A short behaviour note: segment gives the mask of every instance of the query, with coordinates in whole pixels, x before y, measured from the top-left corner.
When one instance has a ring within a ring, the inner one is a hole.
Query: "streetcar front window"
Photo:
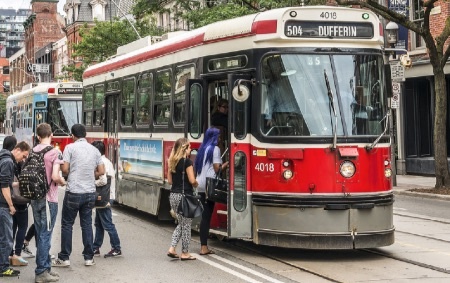
[[[337,136],[378,135],[382,133],[384,129],[383,119],[386,111],[386,96],[384,92],[383,61],[381,55],[375,55],[355,54],[351,55],[321,54],[282,54],[267,57],[263,59],[262,70],[262,99],[261,110],[263,121],[261,125],[262,132],[268,136],[334,136],[334,125],[337,121]],[[337,119],[334,115],[335,111]]]
[[[70,131],[71,127],[75,124],[80,123],[81,116],[82,110],[82,105],[81,101],[57,100],[49,100],[49,114],[48,121],[52,128],[52,131],[55,136],[70,136]]]

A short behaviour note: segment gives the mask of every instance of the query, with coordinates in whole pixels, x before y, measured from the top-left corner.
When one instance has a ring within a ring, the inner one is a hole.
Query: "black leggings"
[[[29,228],[27,233],[25,237],[25,240],[28,242],[32,241],[31,240],[35,235],[35,229],[34,222]]]
[[[206,193],[201,193],[200,191],[199,195],[201,196],[201,201],[203,205],[204,209],[202,215],[200,226],[200,237],[201,245],[207,245],[207,239],[208,241],[210,227],[211,217],[214,210],[215,202],[210,201],[206,200]]]

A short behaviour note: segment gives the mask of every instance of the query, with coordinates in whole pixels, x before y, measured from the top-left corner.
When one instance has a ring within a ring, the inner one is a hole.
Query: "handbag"
[[[185,170],[183,165],[182,181],[183,185],[182,192],[182,197],[180,203],[176,212],[186,218],[193,218],[201,216],[203,212],[203,206],[200,199],[200,196],[196,195],[188,195],[184,193],[184,186]],[[184,162],[185,164],[185,159]]]
[[[207,177],[206,180],[206,198],[208,201],[212,201],[225,204],[227,203],[228,193],[228,184],[226,179],[219,178],[221,171],[219,170],[215,177],[211,178],[212,177]]]
[[[96,186],[96,190],[95,207],[106,207],[108,204],[110,200],[110,192],[111,182],[111,178],[109,175],[107,178],[107,184],[106,184],[102,186]]]

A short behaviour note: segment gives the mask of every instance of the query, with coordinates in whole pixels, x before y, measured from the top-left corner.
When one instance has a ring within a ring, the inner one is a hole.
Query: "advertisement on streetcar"
[[[163,178],[163,161],[162,140],[146,140],[126,139],[122,139],[120,143],[120,149],[121,165],[125,173],[141,175],[151,177]]]

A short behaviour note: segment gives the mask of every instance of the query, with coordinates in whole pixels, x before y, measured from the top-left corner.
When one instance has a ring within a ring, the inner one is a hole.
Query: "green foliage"
[[[170,13],[175,19],[188,21],[190,28],[197,28],[214,22],[239,17],[245,15],[252,14],[261,11],[292,6],[299,6],[303,3],[306,5],[322,5],[326,3],[326,0],[265,0],[253,1],[249,0],[245,1],[241,0],[212,0],[206,1],[208,5],[202,6],[199,1],[191,0],[177,0],[173,8],[169,10],[163,6],[169,1],[147,0],[137,0],[132,10],[132,12],[138,22],[145,22],[152,18],[155,14],[164,13]]]
[[[73,61],[62,70],[69,72],[76,81],[81,81],[83,72],[89,65],[104,61],[108,58],[116,54],[117,48],[140,38],[127,20],[115,20],[113,21],[95,21],[93,25],[87,23],[81,28],[80,33],[82,40],[72,46],[72,57]],[[153,35],[161,32],[149,23],[143,23],[141,22],[135,26],[141,37],[143,37],[153,32]]]

